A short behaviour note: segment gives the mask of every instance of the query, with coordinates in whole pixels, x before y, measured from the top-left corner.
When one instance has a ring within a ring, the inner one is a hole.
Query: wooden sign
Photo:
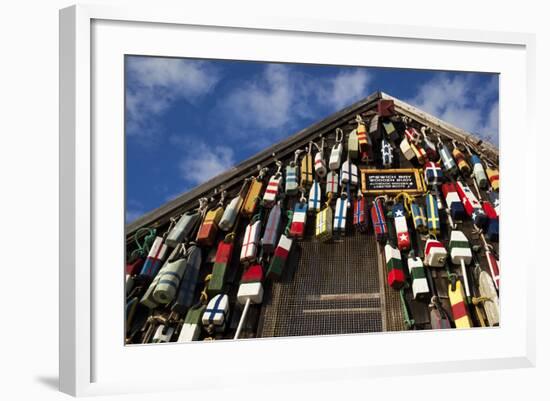
[[[362,192],[366,194],[395,194],[400,192],[404,192],[415,195],[424,193],[426,189],[422,178],[422,174],[421,170],[413,168],[407,169],[361,169]]]

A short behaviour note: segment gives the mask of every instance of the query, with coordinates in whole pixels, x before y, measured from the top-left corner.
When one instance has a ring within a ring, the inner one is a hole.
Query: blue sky
[[[455,125],[474,133],[498,146],[498,76],[494,74],[428,71],[387,68],[349,67],[151,57],[145,56],[126,56],[126,222],[130,222],[274,143],[378,90],[385,92]]]

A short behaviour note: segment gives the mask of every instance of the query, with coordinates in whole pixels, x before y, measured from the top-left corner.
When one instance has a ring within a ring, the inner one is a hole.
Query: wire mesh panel
[[[385,331],[390,327],[394,330],[403,329],[393,321],[403,321],[398,295],[396,299],[385,288],[384,272],[379,260],[378,246],[372,234],[367,235],[349,232],[347,236],[329,243],[319,243],[310,235],[303,241],[295,245],[290,257],[286,273],[281,282],[273,283],[264,309],[263,320],[259,333],[260,337],[360,333]],[[383,310],[386,306],[392,309],[389,313]],[[386,320],[388,316],[390,320],[390,325]]]

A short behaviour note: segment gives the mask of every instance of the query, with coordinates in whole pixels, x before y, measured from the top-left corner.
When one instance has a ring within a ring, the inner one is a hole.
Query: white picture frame
[[[527,34],[389,25],[360,24],[343,21],[304,20],[246,15],[228,18],[220,14],[190,15],[184,9],[138,8],[80,5],[61,10],[60,15],[60,390],[73,395],[88,395],[166,390],[197,390],[204,386],[217,387],[234,386],[242,375],[267,386],[280,380],[295,381],[370,377],[535,366],[534,309],[526,307],[535,300],[535,284],[527,277],[535,268],[535,243],[525,244],[521,256],[514,249],[521,240],[521,229],[535,232],[535,209],[528,206],[525,188],[532,194],[536,191],[535,176],[526,170],[535,161],[511,142],[514,133],[521,132],[526,141],[537,142],[532,124],[534,108],[534,36]],[[484,329],[393,333],[229,341],[200,344],[171,344],[125,347],[119,332],[123,326],[123,254],[124,226],[123,101],[123,72],[120,68],[123,54],[139,54],[325,63],[413,68],[424,68],[500,72],[500,136],[502,189],[501,248],[502,282],[501,292],[502,326],[495,329]],[[210,361],[221,353],[233,364],[219,367],[223,374],[206,377]],[[408,341],[420,344],[419,350],[395,351],[388,345]],[[155,366],[160,360],[167,365],[162,374],[142,371],[144,366]],[[405,54],[401,60],[384,53],[400,47]],[[194,363],[188,367],[175,364],[182,356]],[[406,56],[406,52],[425,51],[417,60]],[[443,344],[453,344],[444,354],[440,351]],[[225,35],[223,46],[215,46],[221,35]],[[254,359],[248,364],[242,354]],[[379,56],[365,59],[366,53]],[[514,152],[514,161],[505,152]]]

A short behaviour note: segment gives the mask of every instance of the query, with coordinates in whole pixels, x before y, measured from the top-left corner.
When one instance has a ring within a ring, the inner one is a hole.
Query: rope
[[[134,240],[138,248],[131,252],[131,259],[147,256],[154,241],[156,237],[156,229],[152,228],[145,227],[139,229],[134,235]],[[143,238],[143,244],[140,244],[138,239],[145,230],[149,233]]]
[[[407,193],[403,192],[397,194],[394,198],[394,202],[396,202],[400,199],[403,198],[403,200],[404,206],[409,216],[411,215],[411,211],[410,206],[414,199],[412,196]]]

